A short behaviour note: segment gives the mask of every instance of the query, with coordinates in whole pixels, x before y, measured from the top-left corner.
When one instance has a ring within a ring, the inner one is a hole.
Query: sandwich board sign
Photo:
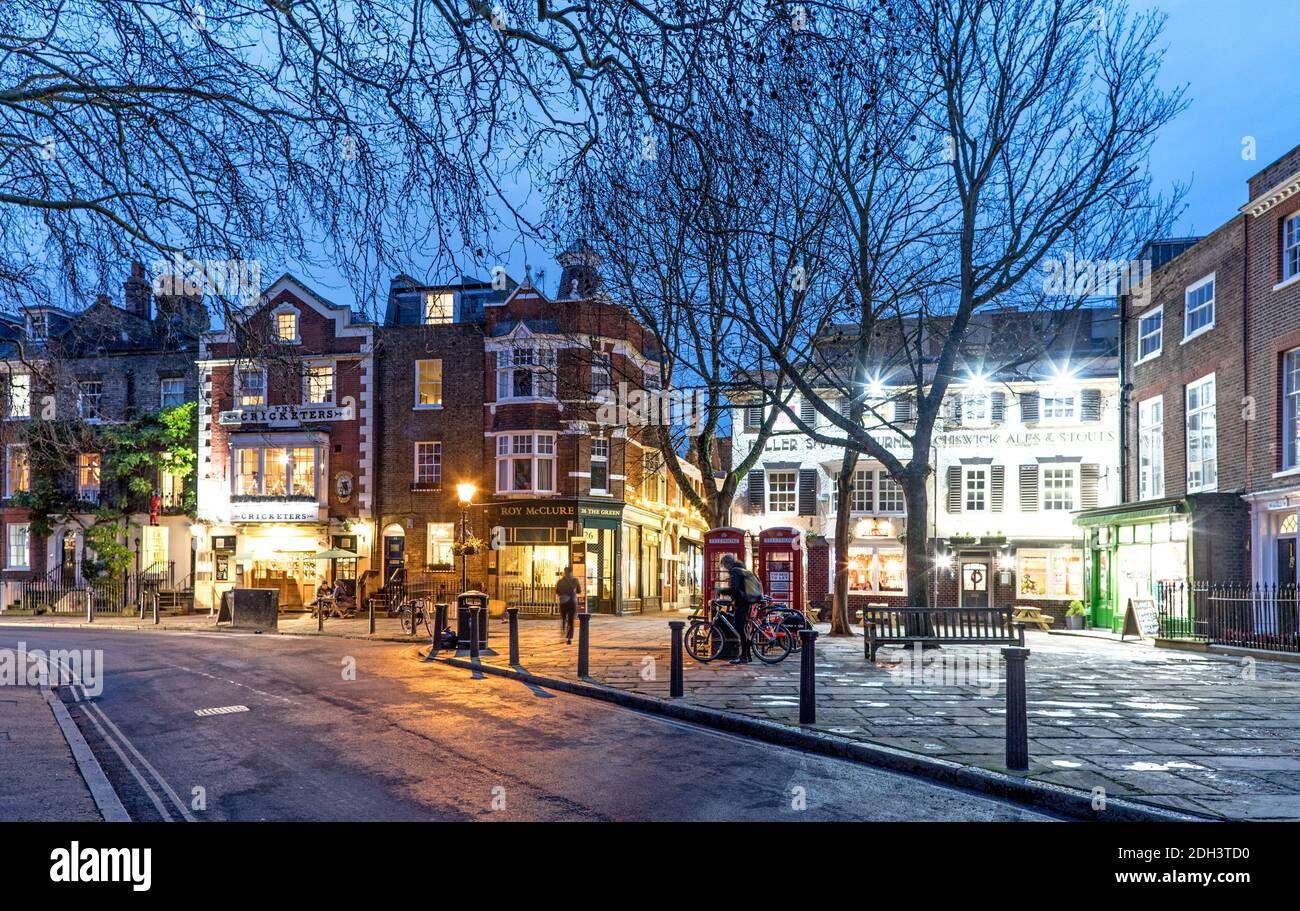
[[[1126,608],[1121,635],[1121,641],[1129,635],[1134,635],[1140,638],[1155,638],[1159,632],[1159,626],[1156,605],[1154,599],[1129,599]]]

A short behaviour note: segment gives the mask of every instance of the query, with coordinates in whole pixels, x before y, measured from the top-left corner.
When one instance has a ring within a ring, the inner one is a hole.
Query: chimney
[[[152,289],[145,275],[145,268],[141,262],[133,262],[131,266],[131,274],[129,279],[123,283],[124,295],[124,308],[142,319],[148,320],[152,317],[151,308]]]
[[[556,258],[563,267],[557,297],[559,299],[588,299],[602,286],[602,280],[598,270],[603,260],[584,240],[579,239]]]

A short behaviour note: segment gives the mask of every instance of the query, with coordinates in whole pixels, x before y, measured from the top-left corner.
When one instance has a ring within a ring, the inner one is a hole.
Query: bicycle
[[[779,611],[772,609],[772,602],[763,599],[752,604],[750,617],[745,626],[745,633],[750,641],[752,653],[763,663],[776,664],[789,655],[792,649],[791,633],[781,621]],[[700,616],[691,620],[685,635],[684,646],[693,659],[705,664],[721,655],[729,638],[739,642],[739,635],[731,614],[720,606],[727,602],[716,600],[711,603],[711,620]]]
[[[423,624],[430,637],[434,636],[433,624],[434,620],[425,599],[410,599],[400,605],[397,609],[402,631],[408,635],[414,635],[420,624]]]

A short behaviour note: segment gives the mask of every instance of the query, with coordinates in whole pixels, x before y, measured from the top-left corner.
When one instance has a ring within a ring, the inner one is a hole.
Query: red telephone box
[[[759,534],[757,574],[762,582],[765,593],[771,600],[800,610],[804,609],[802,532],[797,528],[781,527],[764,530]]]
[[[729,585],[729,575],[726,569],[722,567],[721,560],[724,555],[729,554],[746,563],[746,531],[732,527],[723,527],[710,530],[704,533],[704,560],[705,564],[704,597],[705,604],[719,596],[719,590]]]

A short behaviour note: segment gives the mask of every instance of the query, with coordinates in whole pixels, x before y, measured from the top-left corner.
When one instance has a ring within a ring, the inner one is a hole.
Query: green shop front
[[[489,575],[494,581],[496,596],[520,610],[522,616],[545,616],[558,612],[554,585],[568,564],[581,577],[589,611],[596,613],[619,614],[659,609],[658,582],[662,571],[660,547],[662,519],[618,502],[580,498],[564,499],[510,500],[488,506],[489,521],[498,547],[489,559]]]
[[[1186,582],[1192,562],[1191,505],[1186,497],[1159,501],[1151,501],[1082,512],[1074,520],[1084,531],[1085,585],[1090,611],[1091,626],[1120,631],[1129,599],[1156,599],[1159,582]]]

